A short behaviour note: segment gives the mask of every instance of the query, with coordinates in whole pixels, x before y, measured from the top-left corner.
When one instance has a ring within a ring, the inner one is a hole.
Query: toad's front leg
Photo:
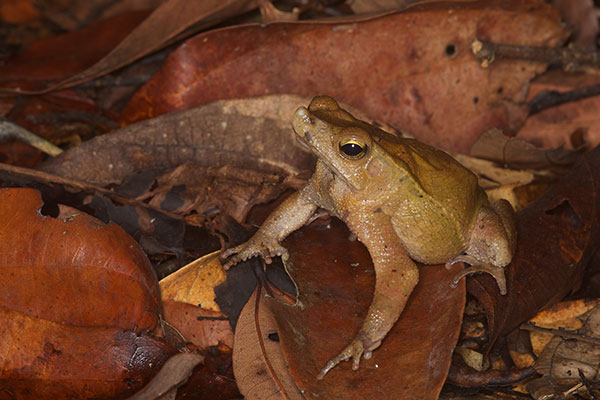
[[[236,264],[252,257],[259,256],[263,258],[267,263],[271,263],[271,258],[280,255],[285,262],[288,257],[287,250],[281,245],[281,241],[291,233],[306,223],[314,213],[317,207],[311,200],[312,192],[312,187],[308,184],[305,188],[289,196],[277,209],[272,212],[259,229],[248,241],[236,247],[225,250],[221,256],[222,260],[231,257],[224,263],[223,267],[227,269]]]
[[[404,308],[409,297],[418,281],[418,271],[417,267],[407,254],[388,217],[381,213],[369,215],[361,212],[348,215],[347,224],[369,251],[375,268],[376,280],[374,296],[366,317],[360,330],[352,342],[337,356],[331,359],[320,372],[316,378],[321,379],[334,367],[341,362],[352,359],[352,369],[358,369],[361,357],[370,358],[373,350],[377,348],[398,319]]]

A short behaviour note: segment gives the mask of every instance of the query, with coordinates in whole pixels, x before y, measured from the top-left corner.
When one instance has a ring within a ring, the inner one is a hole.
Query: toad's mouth
[[[304,132],[305,136],[304,138],[300,135],[298,134],[294,135],[296,136],[296,142],[303,148],[310,151],[314,151],[313,145],[312,147],[310,143],[312,139],[309,132]]]

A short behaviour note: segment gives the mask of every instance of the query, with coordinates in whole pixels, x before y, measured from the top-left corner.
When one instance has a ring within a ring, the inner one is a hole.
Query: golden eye
[[[354,159],[360,159],[366,154],[367,148],[366,144],[360,142],[355,139],[351,139],[340,142],[339,147],[341,151],[347,158]]]

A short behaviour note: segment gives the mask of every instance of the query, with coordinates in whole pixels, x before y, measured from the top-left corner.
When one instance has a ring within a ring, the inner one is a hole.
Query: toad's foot
[[[372,355],[372,351],[380,345],[381,341],[374,342],[368,339],[365,334],[359,333],[352,343],[345,348],[339,355],[331,359],[319,373],[317,379],[321,380],[328,372],[342,361],[346,361],[352,358],[352,369],[356,371],[359,367],[361,356],[366,359],[370,359]]]
[[[479,272],[486,272],[493,276],[497,283],[501,295],[506,295],[507,292],[506,287],[506,280],[504,267],[500,267],[485,263],[481,263],[471,256],[467,255],[459,255],[445,264],[446,268],[450,269],[453,264],[459,262],[464,262],[470,264],[470,266],[464,269],[454,277],[454,279],[450,286],[454,288],[458,285],[459,280],[468,275]]]
[[[289,254],[286,248],[282,246],[278,241],[261,235],[255,235],[248,241],[236,247],[225,250],[221,254],[221,259],[226,259],[231,256],[231,257],[223,266],[225,270],[238,263],[253,257],[259,256],[263,258],[267,264],[271,263],[273,257],[280,256],[284,262],[288,260]]]

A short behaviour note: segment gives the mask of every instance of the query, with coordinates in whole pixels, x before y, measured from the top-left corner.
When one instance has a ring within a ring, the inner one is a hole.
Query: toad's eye
[[[367,148],[366,144],[360,142],[355,139],[349,139],[351,140],[342,141],[339,146],[341,151],[347,158],[354,159],[360,159],[366,154]]]

